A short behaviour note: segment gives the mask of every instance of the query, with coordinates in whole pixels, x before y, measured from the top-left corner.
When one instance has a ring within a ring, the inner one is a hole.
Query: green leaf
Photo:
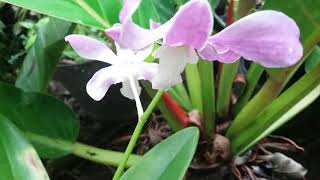
[[[93,27],[100,29],[104,29],[110,27],[114,23],[118,22],[118,16],[121,6],[121,0],[44,0],[7,0],[0,0],[1,1],[12,4],[17,6],[35,11],[40,13],[59,18],[69,21]]]
[[[55,69],[60,59],[61,54],[64,49],[66,44],[64,40],[65,36],[72,32],[74,26],[70,23],[65,21],[54,18],[46,18],[41,20],[38,24],[37,35],[36,40],[31,49],[29,49],[17,78],[15,85],[20,88],[26,91],[44,92],[46,89],[50,80],[51,80]]]
[[[235,113],[238,114],[241,110],[247,103],[252,95],[254,90],[255,89],[260,78],[265,68],[260,65],[252,62],[247,73],[246,74],[246,86],[243,94],[241,95],[234,108]]]
[[[232,143],[231,147],[234,154],[241,154],[243,153],[260,140],[271,133],[278,128],[293,118],[297,114],[310,104],[317,98],[320,96],[320,64],[313,68],[310,72],[305,75],[281,95],[276,99],[257,117],[253,123],[246,127],[246,129],[232,139]]]
[[[141,180],[139,179],[148,180],[178,180],[182,179],[192,159],[196,149],[199,137],[199,130],[195,127],[191,127],[182,130],[176,133],[157,145],[144,155],[141,160],[140,160],[126,172],[123,175],[119,180]]]
[[[150,19],[157,22],[163,23],[169,20],[174,14],[176,10],[176,8],[175,4],[173,0],[165,0],[167,1],[159,0],[142,0],[142,1],[134,15],[133,18],[135,22],[145,28],[149,28],[149,25]]]
[[[71,143],[75,142],[79,132],[79,122],[72,110],[62,102],[53,97],[39,93],[29,92],[25,92],[13,86],[4,83],[0,83],[0,97],[1,101],[0,106],[0,113],[4,115],[16,124],[18,128],[26,133],[32,133],[55,139],[67,141]],[[68,149],[64,151],[50,147],[44,144],[33,142],[33,144],[41,157],[52,158],[62,156],[69,153]]]
[[[305,61],[305,71],[308,72],[314,67],[320,63],[320,47],[318,46],[316,46],[314,50],[312,52],[307,58]]]
[[[215,119],[215,97],[214,80],[213,63],[212,61],[200,60],[198,64],[199,73],[200,73],[202,96],[203,107],[204,125],[205,129],[208,136],[213,136],[215,127],[214,125]]]
[[[49,178],[44,167],[43,167],[42,163],[33,147],[30,144],[23,136],[15,126],[15,125],[10,122],[7,118],[0,114],[0,171],[1,169],[0,178],[2,180],[49,180]]]
[[[208,1],[211,6],[213,13],[215,9],[218,5],[220,1],[221,0],[208,0]],[[175,3],[179,6],[184,4],[188,1],[190,0],[175,0]]]
[[[231,100],[232,87],[234,79],[238,70],[239,65],[240,61],[238,60],[237,62],[229,64],[223,64],[222,67],[221,77],[220,78],[218,87],[217,106],[217,112],[219,117],[222,117],[228,114]]]

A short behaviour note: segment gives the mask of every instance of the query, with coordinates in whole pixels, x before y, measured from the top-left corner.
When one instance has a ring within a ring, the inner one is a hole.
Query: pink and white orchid
[[[159,58],[159,72],[152,85],[156,89],[167,89],[171,86],[182,81],[180,74],[183,72],[186,63],[197,63],[198,59],[196,50],[202,50],[205,46],[208,39],[212,31],[213,23],[213,18],[211,9],[209,3],[205,0],[192,0],[180,7],[175,16],[163,25],[159,25],[155,23],[151,23],[152,29],[144,29],[133,23],[132,18],[131,17],[137,8],[141,0],[126,0],[120,14],[120,20],[121,24],[116,24],[111,28],[106,30],[106,34],[112,38],[123,48],[127,48],[135,50],[143,49],[159,39],[163,39],[163,44],[154,54],[155,57]]]
[[[111,28],[106,30],[106,34],[112,38],[123,48],[127,48],[137,50],[143,49],[155,41],[163,38],[163,44],[153,55],[160,59],[159,64],[159,73],[153,82],[153,88],[162,89],[166,89],[178,82],[181,82],[180,74],[183,70],[186,63],[196,63],[198,59],[196,50],[202,58],[211,61],[216,60],[225,63],[231,63],[239,59],[241,56],[248,60],[254,61],[266,67],[287,67],[293,65],[302,57],[303,51],[302,46],[299,40],[300,33],[297,25],[291,18],[280,12],[270,10],[257,12],[243,18],[216,34],[210,37],[213,24],[213,18],[210,6],[206,0],[191,0],[179,8],[178,12],[169,21],[162,25],[151,23],[152,29],[147,29],[141,28],[132,21],[132,16],[138,7],[141,0],[125,0],[120,15],[120,24],[116,24]]]
[[[152,81],[157,73],[158,71],[158,63],[148,63],[143,60],[150,55],[152,51],[152,46],[148,47],[143,50],[135,52],[131,50],[127,49],[122,49],[117,46],[117,55],[110,50],[105,44],[94,39],[86,36],[80,35],[69,35],[64,39],[69,42],[71,46],[82,58],[92,60],[96,60],[100,61],[105,62],[111,65],[96,72],[87,84],[86,89],[90,97],[97,101],[101,100],[105,95],[111,85],[122,82],[121,94],[130,99],[135,99],[137,100],[141,90],[138,81],[142,79]]]

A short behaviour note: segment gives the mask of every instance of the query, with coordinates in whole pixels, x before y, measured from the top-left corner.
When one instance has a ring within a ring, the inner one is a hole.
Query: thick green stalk
[[[127,147],[125,151],[124,156],[119,165],[117,169],[113,178],[113,180],[118,180],[122,174],[128,160],[131,155],[131,154],[140,135],[144,125],[148,119],[150,115],[151,114],[161,98],[163,93],[163,91],[159,90],[152,100],[145,112],[142,115],[138,121],[132,136]]]
[[[250,67],[246,75],[246,85],[244,93],[241,95],[236,105],[234,110],[236,115],[237,114],[241,111],[241,110],[247,103],[252,95],[253,92],[264,70],[264,68],[260,65],[255,63],[251,63]]]
[[[228,114],[230,105],[230,100],[232,92],[232,87],[233,81],[238,70],[240,60],[236,62],[231,64],[224,64],[222,65],[222,69],[221,76],[219,80],[218,90],[217,103],[217,112],[219,117],[222,117]]]
[[[207,135],[213,137],[215,128],[215,96],[214,81],[213,62],[211,61],[200,60],[198,64],[199,74],[200,72],[201,85],[202,95],[203,109],[204,125]]]
[[[98,163],[105,164],[103,165],[108,165],[117,166],[121,160],[123,158],[124,154],[120,152],[112,151],[98,148],[88,145],[76,142],[77,143],[71,143],[67,141],[62,140],[54,139],[36,134],[29,132],[25,132],[26,137],[31,141],[35,143],[42,144],[46,145],[53,148],[58,149],[62,151],[70,152],[75,155],[82,158]],[[135,163],[140,159],[140,156],[135,155],[131,155],[128,161],[127,166],[128,167],[132,166]]]
[[[202,99],[201,86],[200,77],[198,69],[197,64],[187,64],[185,69],[185,73],[187,82],[188,89],[193,107],[197,110],[202,114],[203,112]]]

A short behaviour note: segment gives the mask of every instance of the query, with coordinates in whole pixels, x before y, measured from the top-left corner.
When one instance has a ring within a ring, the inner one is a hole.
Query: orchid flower
[[[96,72],[86,85],[86,90],[90,97],[99,102],[105,95],[112,84],[122,83],[121,91],[122,95],[130,99],[134,99],[139,102],[139,96],[141,89],[138,80],[147,80],[152,81],[157,73],[158,71],[158,63],[150,63],[144,62],[144,59],[150,55],[152,51],[152,46],[147,47],[140,51],[135,52],[131,50],[127,49],[122,49],[117,45],[117,55],[104,44],[92,38],[86,36],[80,35],[69,35],[64,39],[69,42],[71,46],[81,57],[85,59],[102,61],[111,65]],[[140,107],[137,111],[142,111]]]
[[[156,50],[153,55],[159,59],[159,73],[152,83],[152,87],[155,89],[167,89],[171,86],[182,81],[180,74],[183,72],[184,68],[187,63],[197,63],[198,57],[196,50],[202,50],[205,46],[208,39],[212,31],[213,21],[212,12],[209,3],[205,0],[192,0],[180,7],[174,17],[164,24],[160,25],[156,23],[151,23],[151,30],[142,28],[135,24],[133,22],[131,17],[139,5],[140,0],[126,0],[120,14],[120,20],[121,24],[116,24],[111,28],[106,30],[106,34],[112,38],[123,48],[127,48],[135,50],[139,50],[144,48],[156,41],[163,38],[163,43],[161,47]]]
[[[133,23],[132,16],[135,11],[138,7],[141,0],[126,0],[120,14],[120,24],[116,24],[111,28],[106,30],[106,34],[112,38],[123,48],[127,48],[137,50],[143,49],[153,42],[163,38],[163,44],[153,55],[159,59],[159,73],[153,82],[153,88],[161,89],[165,89],[176,83],[181,82],[180,74],[183,70],[186,63],[196,63],[198,59],[196,52],[205,60],[216,60],[225,63],[231,63],[242,57],[248,60],[254,61],[266,67],[287,67],[293,65],[302,57],[303,51],[299,38],[300,33],[297,25],[291,18],[280,12],[269,10],[257,12],[243,18],[216,34],[210,37],[213,24],[213,19],[210,7],[207,0],[192,0],[181,6],[177,12],[169,21],[162,25],[151,23],[151,29],[144,29]]]

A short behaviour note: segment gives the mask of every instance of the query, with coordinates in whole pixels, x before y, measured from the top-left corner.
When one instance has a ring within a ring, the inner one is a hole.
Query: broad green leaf
[[[320,40],[320,11],[318,10],[320,6],[320,1],[308,0],[293,0],[289,3],[284,0],[267,0],[265,4],[264,9],[272,9],[280,11],[286,14],[295,20],[300,29],[301,35],[301,41],[303,45],[304,51],[304,56],[300,62],[292,67],[279,69],[266,69],[270,76],[270,77],[261,89],[238,114],[230,127],[227,132],[228,138],[232,140],[233,138],[239,136],[244,130],[245,132],[246,127],[254,122],[259,113],[261,113],[266,107],[272,103],[275,98],[279,95],[290,79],[298,69],[303,63],[303,61],[308,55]]]
[[[293,85],[270,104],[263,112],[259,114],[255,121],[245,128],[246,129],[232,139],[232,149],[234,154],[241,154],[243,153],[260,140],[271,133],[282,125],[290,120],[310,104],[317,98],[320,96],[320,64],[315,67],[309,72],[300,79]]]
[[[67,141],[71,143],[75,142],[79,131],[79,122],[72,110],[62,102],[53,97],[39,93],[29,92],[25,92],[13,86],[4,83],[0,83],[0,97],[1,101],[0,106],[0,113],[4,115],[9,119],[14,122],[19,129],[26,133],[32,133],[55,139]],[[33,142],[33,144],[40,156],[49,158],[58,157],[70,153],[66,150],[64,151],[47,146],[44,144]]]
[[[104,29],[110,27],[114,23],[118,22],[118,16],[121,6],[121,0],[31,0],[0,0],[1,1],[15,5],[24,8],[28,9],[44,14],[80,24],[86,25],[100,29]]]
[[[209,4],[211,5],[212,11],[214,11],[218,5],[220,1],[221,0],[208,0]],[[191,1],[189,0],[175,0],[176,4],[179,6],[184,4],[188,1]]]
[[[312,52],[307,58],[305,61],[305,71],[307,72],[309,71],[314,67],[320,63],[320,47],[318,46],[316,46],[314,50]]]
[[[199,130],[195,127],[191,127],[182,130],[176,133],[157,145],[144,155],[141,160],[140,160],[126,172],[123,175],[119,180],[141,180],[139,179],[148,180],[178,180],[182,179],[192,159],[196,149],[199,137]]]
[[[36,152],[29,142],[25,139],[20,131],[16,128],[14,124],[10,122],[7,118],[0,114],[0,172],[1,170],[0,177],[1,180],[50,180],[43,165]]]
[[[29,49],[17,78],[15,85],[20,88],[26,91],[44,92],[46,89],[49,82],[52,78],[55,69],[60,59],[63,50],[66,44],[63,38],[67,35],[72,31],[74,26],[70,23],[65,21],[54,18],[46,18],[41,20],[37,29],[37,36],[35,41],[31,48]]]
[[[133,17],[134,21],[141,26],[145,28],[149,28],[150,26],[149,25],[150,19],[157,22],[163,23],[169,20],[174,14],[176,10],[175,2],[172,0],[165,0],[167,1],[159,0],[142,0],[142,1],[139,7],[135,13]]]

